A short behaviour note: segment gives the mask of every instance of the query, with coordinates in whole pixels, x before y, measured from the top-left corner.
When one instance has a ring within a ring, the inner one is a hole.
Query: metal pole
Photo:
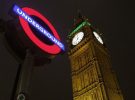
[[[16,77],[14,83],[13,90],[12,88],[12,93],[10,99],[10,100],[14,100],[15,94],[16,96],[16,91],[19,79],[19,76],[21,72],[21,64],[19,64],[17,71]]]
[[[22,62],[21,66],[19,66],[20,68],[18,70],[14,86],[13,92],[11,98],[11,100],[29,100],[29,89],[28,91],[30,83],[30,82],[32,71],[32,69],[34,65],[34,57],[30,50],[27,50],[26,56],[23,63]]]

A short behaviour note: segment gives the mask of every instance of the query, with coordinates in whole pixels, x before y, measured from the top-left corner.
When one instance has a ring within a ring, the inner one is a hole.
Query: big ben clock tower
[[[120,89],[114,72],[112,69],[111,63],[110,60],[110,56],[103,40],[102,41],[101,33],[94,28],[89,22],[86,18],[81,17],[76,20],[74,27],[70,33],[67,40],[68,44],[68,55],[70,60],[71,66],[72,85],[73,91],[73,100],[124,100]]]

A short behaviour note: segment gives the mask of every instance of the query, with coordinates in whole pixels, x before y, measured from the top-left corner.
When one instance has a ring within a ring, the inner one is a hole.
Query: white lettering
[[[45,29],[44,32],[45,36],[47,33],[47,31]]]
[[[21,16],[22,12],[18,7],[17,11],[19,15],[20,14]]]
[[[28,22],[32,23],[30,22],[34,21],[29,17],[28,18]]]
[[[53,37],[52,36],[52,40],[55,42],[56,39]]]
[[[46,36],[47,34],[48,38],[52,38],[50,34],[47,33]]]
[[[55,37],[53,41],[57,44],[58,41]]]
[[[36,24],[36,28],[39,28],[39,26],[40,25]]]
[[[28,17],[25,13],[22,13],[22,18],[23,16],[26,20]]]
[[[43,28],[41,27],[39,27],[39,29],[42,33],[43,32]]]
[[[36,26],[36,23],[33,19],[32,25],[33,23],[33,26]]]
[[[57,44],[61,47],[63,48],[63,46],[58,40],[58,43]]]

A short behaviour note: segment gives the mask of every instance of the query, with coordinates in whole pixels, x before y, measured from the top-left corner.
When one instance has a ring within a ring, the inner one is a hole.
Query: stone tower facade
[[[123,100],[123,97],[117,81],[116,75],[112,69],[111,61],[110,60],[110,56],[104,42],[101,37],[101,33],[92,26],[86,18],[79,18],[75,23],[72,30],[69,35],[67,40],[68,44],[68,54],[71,65],[72,86],[73,90],[73,100]]]

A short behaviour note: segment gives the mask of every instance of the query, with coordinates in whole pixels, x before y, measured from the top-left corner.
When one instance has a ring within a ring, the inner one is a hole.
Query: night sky
[[[72,28],[75,16],[77,16],[77,11],[80,10],[84,16],[90,19],[91,23],[100,30],[103,34],[103,39],[109,49],[112,61],[113,69],[116,71],[120,86],[124,95],[125,100],[133,100],[135,97],[134,93],[135,85],[135,60],[134,62],[135,56],[135,27],[135,10],[134,3],[130,0],[73,0],[0,0],[0,19],[8,20],[12,18],[8,15],[8,11],[13,4],[15,3],[22,7],[27,6],[36,9],[49,19],[57,30],[62,40],[66,44],[66,38],[69,33],[69,30]],[[31,84],[30,89],[30,100],[72,100],[72,92],[71,85],[70,68],[69,61],[66,53],[63,55],[59,55],[53,60],[51,64],[48,64],[42,67],[34,68],[32,76]],[[6,49],[0,39],[0,100],[9,100],[11,93],[18,66],[18,62],[14,58]]]

